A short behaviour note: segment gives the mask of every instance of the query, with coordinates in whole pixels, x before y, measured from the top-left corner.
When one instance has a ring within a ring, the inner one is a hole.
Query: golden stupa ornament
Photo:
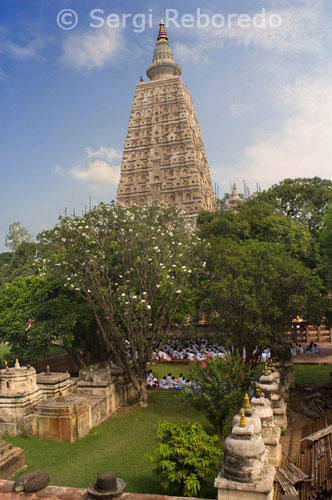
[[[246,393],[244,397],[243,408],[247,409],[250,408],[250,402],[248,394]]]
[[[264,374],[266,376],[268,376],[269,372],[268,371],[268,363],[267,362],[265,363]]]
[[[159,25],[159,32],[157,40],[158,42],[163,41],[168,41],[168,37],[165,29],[165,25],[163,21],[163,19],[161,19],[161,21]]]
[[[241,409],[241,413],[240,424],[239,423],[240,427],[244,427],[246,426],[245,417],[244,409]]]

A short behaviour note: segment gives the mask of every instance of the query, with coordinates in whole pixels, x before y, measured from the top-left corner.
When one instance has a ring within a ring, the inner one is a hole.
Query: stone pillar
[[[260,417],[262,428],[261,434],[265,445],[268,451],[268,460],[270,465],[279,466],[282,454],[282,449],[280,443],[281,429],[274,424],[274,418],[271,403],[263,394],[258,386],[255,396],[251,400],[252,411]]]
[[[317,341],[320,342],[321,340],[321,326],[318,326],[317,329]]]
[[[261,435],[255,433],[254,424],[247,424],[245,419],[244,410],[241,411],[240,425],[235,425],[232,430],[232,434],[226,438],[224,446],[224,458],[222,468],[215,481],[215,486],[218,490],[218,500],[272,500],[273,494],[274,467],[268,464],[264,443]]]

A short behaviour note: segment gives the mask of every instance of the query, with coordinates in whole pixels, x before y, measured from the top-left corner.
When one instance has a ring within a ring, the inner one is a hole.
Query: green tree
[[[5,243],[8,248],[15,251],[22,242],[31,242],[32,238],[29,232],[22,226],[20,222],[15,222],[10,224],[8,233],[6,237]]]
[[[320,240],[323,256],[323,263],[321,271],[321,275],[323,275],[325,280],[327,284],[326,286],[328,291],[330,292],[327,297],[325,312],[325,317],[328,325],[332,328],[332,301],[331,297],[332,285],[332,204],[328,210],[323,222],[323,227],[320,236]]]
[[[96,326],[92,312],[88,305],[76,294],[67,288],[60,281],[43,276],[33,276],[31,277],[20,277],[3,287],[0,291],[0,338],[2,342],[7,341],[11,343],[11,359],[18,358],[25,363],[44,358],[51,344],[56,340],[61,340],[64,347],[74,358],[79,367],[100,358],[99,345],[97,341]]]
[[[215,427],[220,435],[223,435],[224,427],[227,421],[239,407],[245,393],[248,389],[253,373],[251,365],[245,363],[238,354],[230,355],[225,359],[207,360],[204,365],[196,364],[191,368],[191,377],[193,381],[193,385],[185,388],[183,392],[185,398],[194,406],[206,413],[210,421]]]
[[[197,496],[201,489],[201,483],[210,477],[213,473],[216,474],[222,455],[218,436],[211,436],[207,434],[199,423],[191,423],[180,425],[174,424],[167,422],[161,422],[158,427],[157,432],[157,437],[161,442],[157,451],[153,456],[147,457],[151,462],[156,464],[154,471],[154,475],[166,492],[172,484],[177,483],[181,485],[184,496]]]
[[[265,201],[272,202],[281,212],[287,216],[297,220],[308,227],[311,233],[316,237],[322,226],[322,221],[332,200],[332,181],[327,179],[322,179],[318,177],[306,178],[286,179],[278,184],[273,186],[268,190],[258,194],[256,199],[259,201]]]
[[[175,207],[163,207],[159,205],[127,207],[101,204],[82,217],[62,219],[56,228],[41,235],[40,240],[46,252],[43,263],[47,272],[57,277],[89,304],[98,327],[99,342],[115,363],[122,367],[134,386],[143,405],[147,403],[146,382],[148,364],[151,360],[153,349],[161,345],[174,322],[184,315],[185,304],[190,296],[190,281],[199,260],[193,251],[199,243],[195,235],[185,228],[185,221]]]
[[[205,312],[216,327],[221,341],[225,344],[232,344],[242,352],[242,347],[246,348],[247,358],[252,359],[254,347],[274,343],[283,338],[284,332],[288,330],[292,320],[298,314],[305,316],[310,314],[311,304],[320,302],[322,282],[316,275],[301,262],[291,257],[280,244],[250,240],[240,243],[222,238],[214,238],[206,247],[207,279],[203,278],[201,284],[199,303],[201,310]]]
[[[223,210],[212,213],[210,212],[202,212],[199,217],[198,222],[198,230],[201,237],[208,239],[212,236],[217,236],[230,239],[241,242],[242,241],[252,240],[275,243],[279,243],[294,257],[299,259],[312,266],[316,265],[318,258],[318,247],[308,228],[299,221],[291,218],[283,214],[270,202],[265,202],[255,197],[254,199],[245,201],[239,208],[237,213],[230,211]]]

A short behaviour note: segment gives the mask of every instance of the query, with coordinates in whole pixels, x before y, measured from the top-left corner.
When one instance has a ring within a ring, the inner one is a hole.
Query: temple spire
[[[168,43],[168,37],[165,29],[165,25],[162,18],[159,27],[159,31],[157,39],[156,50],[155,48],[152,64],[146,69],[146,74],[150,80],[157,80],[171,78],[169,77],[181,76],[182,72],[181,67],[175,63],[172,49],[171,48]]]
[[[165,29],[165,25],[163,19],[161,19],[161,21],[159,25],[159,32],[157,40],[158,42],[163,41],[168,41],[168,37]]]

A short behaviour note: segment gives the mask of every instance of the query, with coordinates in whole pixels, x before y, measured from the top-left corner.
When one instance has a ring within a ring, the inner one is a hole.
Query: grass
[[[66,352],[65,349],[57,345],[51,345],[47,353],[47,357],[51,357],[63,354]],[[11,347],[10,343],[9,345],[0,345],[0,359],[6,359],[6,356],[10,353]]]
[[[299,364],[294,364],[295,374],[295,379],[296,383],[300,384],[309,383],[328,383],[330,379],[330,372],[332,372],[332,364],[321,364],[323,365],[315,364],[303,364],[297,363]]]
[[[51,345],[49,349],[47,355],[48,356],[55,356],[60,355],[65,353],[66,351],[65,349],[57,345]]]
[[[182,373],[185,378],[189,377],[190,371],[192,365],[188,363],[171,363],[163,362],[161,363],[156,363],[151,366],[154,376],[158,379],[162,378],[164,375],[168,375],[170,373],[177,378]]]
[[[179,393],[175,391],[149,393],[149,404],[147,408],[134,407],[121,409],[115,416],[92,430],[88,436],[74,443],[46,441],[41,441],[33,437],[3,437],[15,446],[22,447],[25,451],[26,463],[29,467],[25,472],[40,470],[48,473],[51,479],[50,484],[85,488],[95,483],[97,474],[106,471],[112,471],[127,483],[127,492],[164,494],[159,484],[154,480],[152,475],[153,465],[147,461],[144,455],[153,453],[157,449],[156,429],[159,421],[167,421],[178,423],[200,421],[208,431],[212,433],[212,428],[201,412],[184,404]],[[213,486],[213,476],[202,491],[202,495],[206,498],[215,498],[216,492]],[[175,489],[170,494],[181,495],[181,489]]]
[[[2,359],[9,354],[11,347],[10,345],[0,345],[0,359]]]

